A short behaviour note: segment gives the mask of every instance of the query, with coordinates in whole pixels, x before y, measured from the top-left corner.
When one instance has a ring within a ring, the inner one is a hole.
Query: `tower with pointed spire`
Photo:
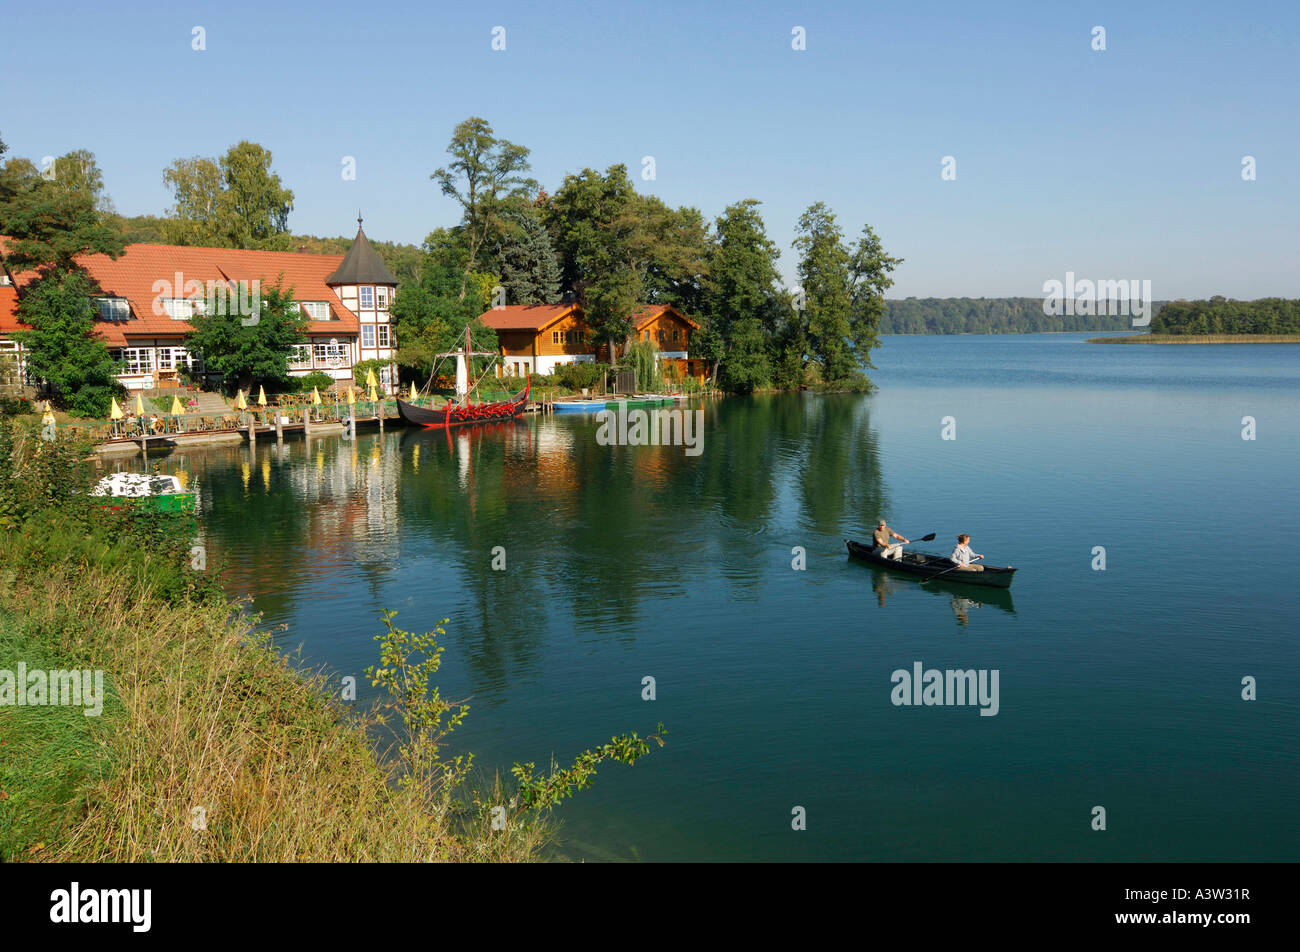
[[[391,326],[390,309],[398,281],[370,244],[362,227],[363,218],[358,210],[358,231],[352,244],[338,267],[325,280],[346,307],[358,316],[360,331],[355,345],[354,364],[377,359],[389,361],[377,375],[383,392],[394,393],[398,382],[395,362],[396,342]],[[356,381],[364,387],[364,379]]]

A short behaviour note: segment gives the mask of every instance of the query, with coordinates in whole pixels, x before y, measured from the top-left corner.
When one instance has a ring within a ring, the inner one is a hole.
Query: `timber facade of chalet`
[[[480,322],[496,331],[499,347],[498,376],[522,376],[529,373],[552,374],[560,364],[580,362],[610,362],[607,342],[595,338],[578,304],[532,306],[516,305],[495,308],[480,315]],[[674,365],[685,375],[703,379],[706,361],[690,358],[690,340],[701,325],[669,305],[645,305],[632,314],[632,333],[628,339],[653,342],[658,349],[660,361]]]
[[[371,359],[392,360],[397,349],[389,312],[398,281],[374,251],[360,227],[346,256],[144,244],[130,244],[116,261],[104,255],[83,255],[77,262],[98,282],[103,296],[97,298],[96,331],[123,366],[118,378],[127,389],[146,390],[176,386],[182,368],[195,378],[204,375],[200,357],[187,351],[185,338],[191,329],[187,319],[212,306],[246,309],[256,285],[289,287],[307,320],[307,342],[296,345],[289,372],[296,377],[319,371],[344,384],[353,381],[353,365]],[[13,332],[31,329],[18,321],[17,306],[23,288],[37,276],[31,272],[13,274],[0,265],[0,356],[14,359],[20,380],[25,377],[24,353]],[[397,382],[396,366],[390,363],[377,375],[384,391],[394,392]]]

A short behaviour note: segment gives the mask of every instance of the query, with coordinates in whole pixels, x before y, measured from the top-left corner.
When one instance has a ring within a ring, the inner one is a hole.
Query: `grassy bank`
[[[1087,343],[1114,344],[1237,344],[1300,343],[1300,334],[1221,334],[1199,335],[1144,334],[1118,337],[1101,337],[1088,339]]]
[[[534,778],[531,765],[516,766],[510,790],[498,783],[488,796],[469,786],[469,758],[443,758],[446,735],[465,712],[442,700],[430,682],[440,651],[433,635],[410,635],[377,618],[380,668],[370,679],[382,687],[387,711],[366,714],[338,698],[337,687],[297,671],[222,593],[214,567],[198,571],[190,557],[195,527],[183,514],[116,513],[94,507],[74,490],[85,478],[76,461],[86,448],[44,443],[33,428],[0,419],[0,676],[19,669],[102,671],[106,698],[97,717],[76,706],[17,706],[0,694],[0,861],[508,861],[538,859],[550,836],[547,810],[575,789],[590,784],[597,763],[610,758],[630,763],[649,749],[648,738],[626,735],[579,757],[573,767]],[[397,755],[381,757],[376,741],[380,718],[396,727]]]

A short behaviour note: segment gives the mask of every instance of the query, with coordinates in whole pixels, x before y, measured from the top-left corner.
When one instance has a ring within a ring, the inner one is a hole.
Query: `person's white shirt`
[[[950,559],[959,565],[969,565],[971,562],[972,553],[968,544],[959,544],[954,549]]]

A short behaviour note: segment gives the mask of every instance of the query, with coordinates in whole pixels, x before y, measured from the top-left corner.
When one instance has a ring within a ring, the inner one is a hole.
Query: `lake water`
[[[445,696],[472,698],[469,719],[453,738],[490,770],[518,761],[563,761],[619,732],[669,726],[668,742],[633,767],[611,764],[560,813],[564,858],[663,860],[1294,860],[1299,856],[1300,730],[1296,545],[1300,523],[1300,346],[1099,346],[1073,335],[884,338],[870,396],[783,395],[724,399],[704,405],[704,448],[599,446],[591,417],[559,415],[451,434],[405,431],[172,454],[161,468],[188,471],[200,487],[203,530],[235,593],[246,594],[306,664],[356,676],[375,659],[379,610],[397,609],[402,627],[425,630],[450,617],[439,681]],[[909,537],[939,533],[929,550],[947,553],[962,530],[989,562],[1020,568],[1010,598],[881,572],[846,558],[844,538],[866,538],[878,514]],[[976,706],[895,706],[892,673],[927,668],[998,671],[998,714],[981,717]],[[490,570],[495,546],[505,548],[506,571]],[[1094,806],[1106,808],[1106,831],[1092,830]],[[656,700],[642,700],[643,677],[655,678]],[[795,807],[806,810],[806,831],[791,830]],[[1242,700],[1246,677],[1255,678],[1258,700]],[[1255,439],[1243,439],[1243,417],[1254,418]]]

